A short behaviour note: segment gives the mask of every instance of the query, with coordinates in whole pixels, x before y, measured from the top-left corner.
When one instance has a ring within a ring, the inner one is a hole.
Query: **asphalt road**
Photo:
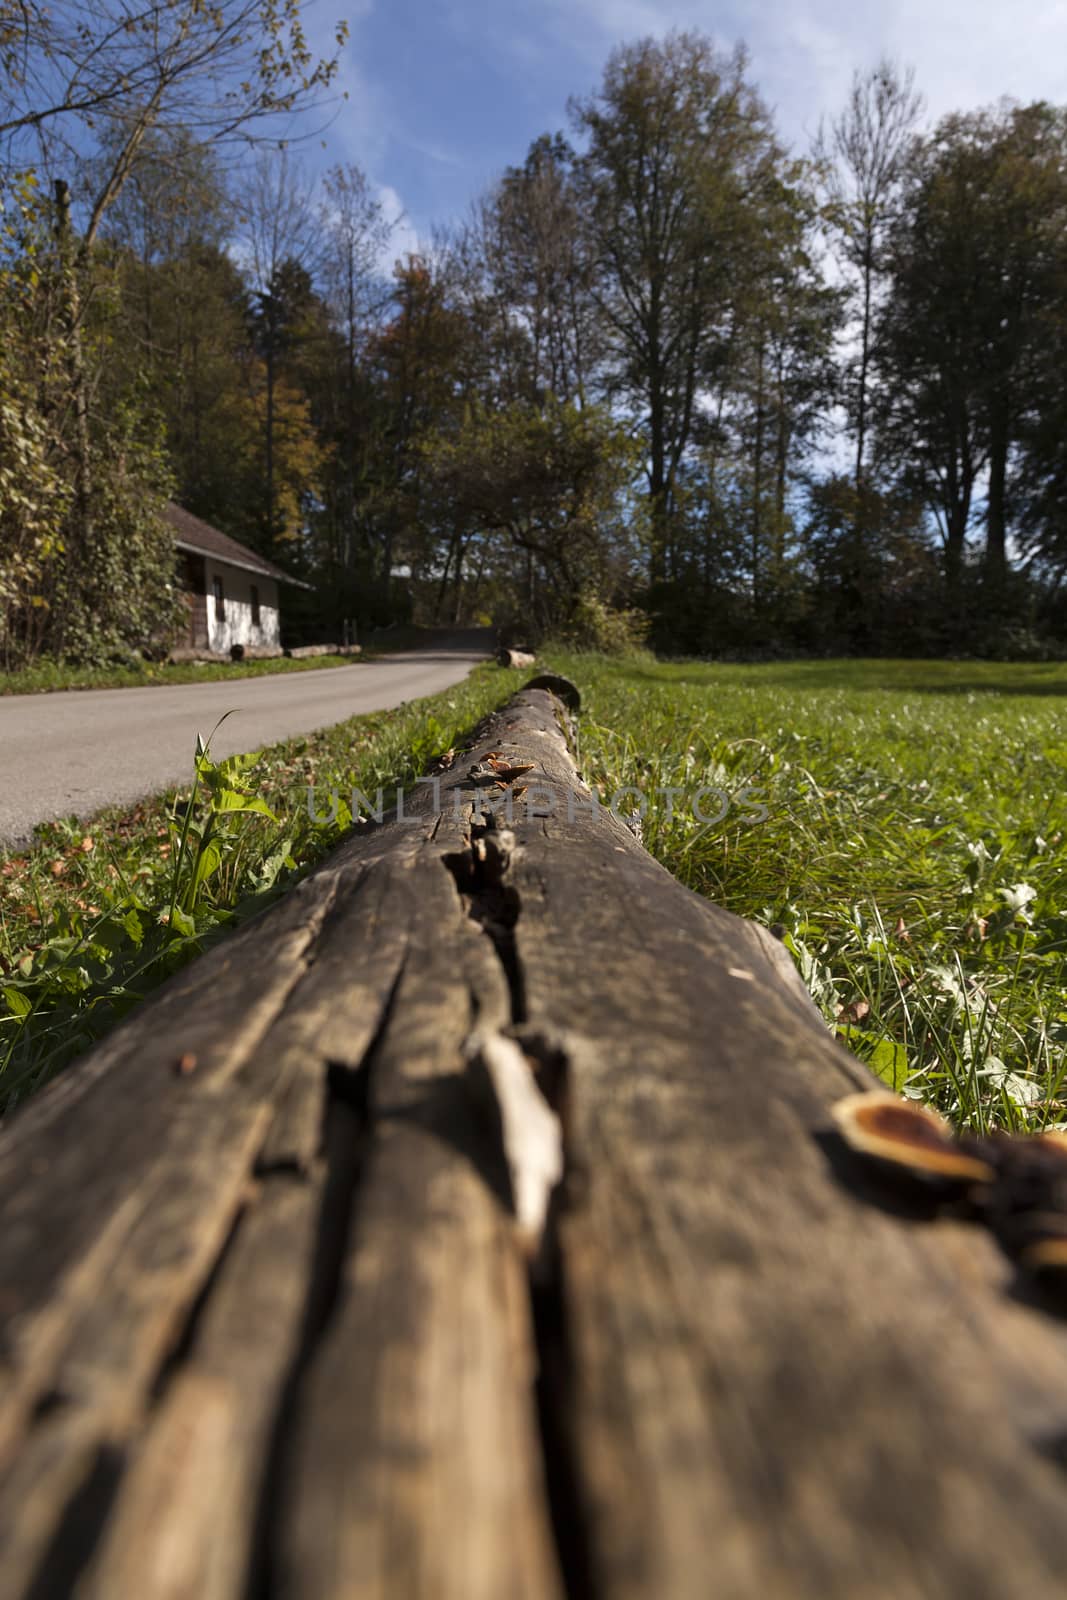
[[[37,822],[74,814],[84,819],[107,805],[132,802],[186,780],[190,775],[198,731],[207,736],[223,713],[234,711],[212,740],[212,752],[219,756],[258,749],[287,737],[335,724],[353,715],[390,708],[443,690],[462,680],[489,649],[467,636],[452,643],[329,669],[191,685],[65,692],[0,697],[0,846],[25,843]]]

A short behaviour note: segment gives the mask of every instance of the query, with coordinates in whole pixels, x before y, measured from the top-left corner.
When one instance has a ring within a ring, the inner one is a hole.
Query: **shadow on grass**
[[[753,687],[773,687],[788,691],[836,689],[954,695],[974,693],[1028,697],[1067,696],[1067,663],[989,663],[986,671],[982,663],[934,661],[914,662],[839,659],[822,661],[807,660],[755,663],[705,661],[644,663],[626,662],[624,668],[625,678],[663,685],[665,681],[706,687],[720,680],[751,683]]]

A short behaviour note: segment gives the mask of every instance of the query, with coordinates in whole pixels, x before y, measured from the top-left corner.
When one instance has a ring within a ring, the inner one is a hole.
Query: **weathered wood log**
[[[329,655],[353,656],[360,655],[362,646],[355,644],[343,645],[333,644],[320,644],[289,648],[283,653],[294,659],[312,658]]]
[[[229,659],[235,661],[253,661],[281,659],[285,654],[280,646],[268,647],[260,647],[243,644],[235,644],[230,647]]]
[[[231,658],[228,653],[210,651],[205,648],[197,647],[178,646],[169,650],[166,659],[170,664],[201,663],[221,664],[229,662]]]
[[[535,662],[535,655],[530,651],[522,647],[502,647],[497,654],[497,664],[503,667],[517,669],[526,669],[532,667]]]
[[[570,763],[563,701],[541,687],[520,694],[398,821],[363,828],[271,910],[177,977],[5,1128],[0,1146],[0,1568],[5,1596],[225,1600],[249,1596],[691,1600],[1061,1597],[1067,1562],[1067,1336],[1046,1305],[1012,1292],[1010,1267],[987,1234],[888,1196],[849,1164],[830,1129],[829,1104],[869,1078],[827,1032],[777,941],[682,889],[588,791]]]

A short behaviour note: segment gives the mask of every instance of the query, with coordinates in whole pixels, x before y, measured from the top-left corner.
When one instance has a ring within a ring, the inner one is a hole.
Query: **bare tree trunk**
[[[871,333],[871,310],[873,279],[873,243],[868,232],[862,267],[863,277],[863,309],[861,335],[861,353],[857,400],[857,437],[855,475],[855,485],[857,493],[857,518],[861,497],[866,436],[867,408],[867,390],[869,378]]]
[[[55,229],[59,252],[64,293],[63,321],[67,340],[67,360],[74,414],[75,491],[73,513],[70,525],[73,548],[67,551],[67,569],[82,574],[90,561],[93,541],[92,512],[92,462],[87,385],[81,329],[82,310],[76,254],[71,224],[69,186],[63,179],[56,179],[54,186],[56,217]],[[65,644],[66,617],[60,617],[55,647],[61,654]]]
[[[757,364],[756,428],[754,447],[753,480],[753,495],[751,529],[752,575],[752,595],[754,607],[758,610],[762,597],[760,578],[760,563],[762,539],[761,504],[763,487],[762,476],[762,465],[764,434],[764,341],[761,333],[757,349]]]
[[[457,550],[453,588],[453,609],[452,620],[454,624],[458,624],[460,620],[462,604],[463,572],[464,557],[466,549],[466,542],[461,537]]]
[[[779,370],[776,397],[777,424],[775,440],[775,553],[778,560],[785,560],[785,530],[786,514],[785,510],[790,442],[790,419]]]
[[[454,530],[446,558],[445,566],[438,589],[434,609],[434,621],[439,622],[448,584],[452,563],[458,540],[458,532]]]
[[[268,313],[266,365],[267,388],[266,393],[265,456],[267,547],[273,549],[275,530],[274,508],[275,504],[274,473],[274,425],[276,373],[275,368],[275,319],[273,305]]]
[[[650,558],[650,577],[653,583],[662,580],[666,574],[666,557],[668,512],[662,420],[659,406],[653,408],[651,421],[650,488],[652,539]]]
[[[991,419],[990,438],[990,455],[984,572],[987,587],[998,591],[1002,589],[1006,575],[1006,484],[1008,441],[1008,426],[1004,408],[999,406]]]

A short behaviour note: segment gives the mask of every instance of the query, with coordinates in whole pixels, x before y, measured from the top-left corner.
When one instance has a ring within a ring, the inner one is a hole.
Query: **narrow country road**
[[[281,739],[442,691],[465,678],[473,665],[489,654],[489,636],[467,633],[443,644],[325,670],[179,686],[79,691],[0,697],[0,848],[28,841],[36,822],[73,814],[84,818],[114,803],[128,803],[190,778],[197,732],[207,735],[224,712],[234,711],[211,741],[216,756],[258,749]]]

